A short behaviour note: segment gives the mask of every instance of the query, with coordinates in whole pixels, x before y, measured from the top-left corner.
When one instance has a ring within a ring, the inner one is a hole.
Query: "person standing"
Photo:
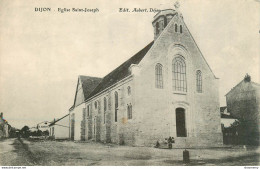
[[[172,139],[171,135],[168,139],[168,148],[171,149],[172,149]]]

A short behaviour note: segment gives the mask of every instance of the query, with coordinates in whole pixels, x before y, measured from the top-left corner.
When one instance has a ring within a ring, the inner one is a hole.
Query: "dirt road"
[[[77,143],[69,141],[57,142],[59,141],[39,141],[35,142],[24,139],[9,139],[0,141],[0,165],[5,166],[25,166],[38,165],[42,166],[73,165],[104,165],[128,166],[161,165],[165,166],[174,165],[179,165],[177,166],[186,165],[182,161],[182,157],[183,149],[174,149],[170,150],[166,149],[158,149],[150,147],[139,147],[121,146],[110,144],[104,144],[91,142]],[[260,157],[260,149],[256,147],[248,147],[245,149],[241,146],[234,146],[236,147],[225,148],[203,149],[189,149],[191,162],[187,165],[240,165],[244,166],[255,165],[253,166],[259,165]]]
[[[0,142],[0,165],[11,166],[23,165],[26,166],[36,165],[37,163],[37,159],[35,159],[33,155],[30,151],[28,147],[28,143],[23,143],[23,140],[13,139],[7,139]]]

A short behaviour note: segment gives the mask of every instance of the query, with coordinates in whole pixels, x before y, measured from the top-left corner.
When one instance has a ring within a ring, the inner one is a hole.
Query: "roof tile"
[[[118,67],[112,71],[112,72],[105,76],[96,88],[85,98],[86,100],[97,94],[103,90],[109,87],[117,82],[130,75],[129,68],[132,64],[138,64],[143,58],[152,46],[153,45],[153,41],[150,43],[145,47],[133,56]]]

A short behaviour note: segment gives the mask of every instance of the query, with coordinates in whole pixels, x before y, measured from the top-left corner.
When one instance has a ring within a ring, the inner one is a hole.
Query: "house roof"
[[[3,119],[0,119],[0,122],[7,123],[8,123],[7,120]]]
[[[232,88],[231,89],[225,96],[226,96],[232,91],[243,83],[245,82],[243,78],[242,82],[241,80],[237,85]],[[259,84],[255,82],[249,81],[251,82],[247,82],[245,83],[250,83],[252,86],[257,88],[260,89],[260,84]]]
[[[82,87],[84,95],[85,100],[93,90],[97,87],[100,82],[101,82],[102,78],[94,77],[80,75],[79,77],[82,83]]]
[[[74,105],[72,105],[69,109],[69,111],[73,110],[74,109]]]
[[[84,95],[84,99],[85,101],[88,96],[99,83],[101,82],[102,78],[87,76],[80,75],[78,78],[78,81],[76,90],[74,99],[74,103],[73,104],[69,110],[73,110],[75,106],[77,95],[77,91],[78,89],[77,90],[79,83],[79,81],[81,81],[83,94]]]
[[[256,87],[259,88],[260,86],[260,84],[257,83],[252,81],[251,83]]]
[[[237,85],[232,88],[231,89],[225,96],[226,96],[238,86],[243,82],[245,81],[243,80],[241,81],[237,84]]]
[[[66,115],[56,120],[55,120],[48,125],[50,126],[55,125],[55,123],[61,120],[69,115],[70,114],[66,114]]]
[[[109,87],[119,81],[131,74],[129,70],[129,67],[133,64],[139,64],[140,60],[141,61],[152,46],[154,42],[153,41],[150,43],[145,47],[133,56],[118,67],[104,77],[100,83],[97,86],[85,99],[86,100],[97,94],[103,90]]]

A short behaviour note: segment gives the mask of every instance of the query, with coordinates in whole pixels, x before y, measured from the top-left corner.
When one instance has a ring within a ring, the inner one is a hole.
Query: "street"
[[[106,144],[90,142],[55,141],[29,141],[26,139],[8,139],[0,141],[0,166],[31,166],[35,165],[46,166],[74,165],[89,166],[93,165],[102,166],[144,166],[148,165],[156,166],[160,165],[167,166],[180,166],[185,165],[182,160],[183,149],[160,149],[149,147],[140,147],[120,146],[112,144]],[[186,165],[223,165],[221,166],[235,165],[246,166],[259,165],[260,153],[259,148],[251,147],[244,148],[241,146],[228,147],[207,149],[188,149],[190,156],[190,163]]]

